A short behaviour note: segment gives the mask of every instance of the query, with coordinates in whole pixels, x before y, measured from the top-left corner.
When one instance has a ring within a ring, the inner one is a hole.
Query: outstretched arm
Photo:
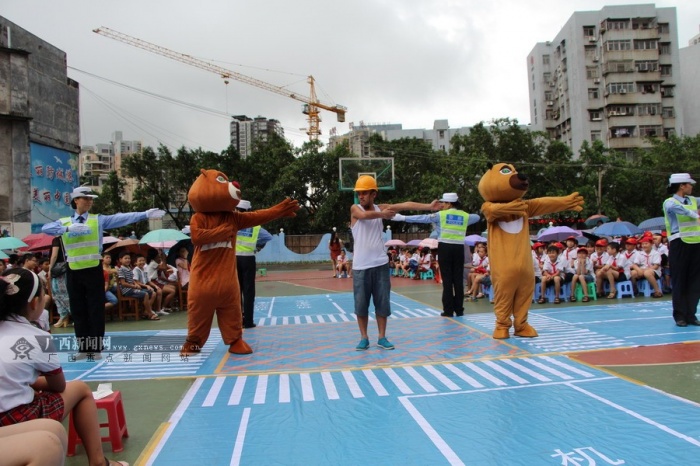
[[[545,197],[537,198],[526,201],[529,207],[528,211],[530,216],[536,216],[570,210],[578,212],[583,211],[584,200],[582,196],[581,197],[577,191],[569,195],[557,197]]]
[[[520,199],[519,199],[505,203],[484,202],[481,209],[484,216],[489,223],[491,223],[505,218],[522,217],[526,216],[528,211],[528,207],[526,203]]]
[[[396,212],[406,210],[430,211],[434,211],[439,209],[439,204],[440,204],[438,200],[435,200],[428,204],[426,203],[420,203],[409,201],[404,202],[395,204],[379,204],[379,206],[382,210],[386,209],[390,209],[396,211]]]
[[[296,212],[300,208],[297,200],[293,200],[288,198],[276,205],[267,209],[256,210],[252,212],[236,213],[237,221],[237,230],[239,230],[259,225],[281,218],[292,217],[296,216]]]

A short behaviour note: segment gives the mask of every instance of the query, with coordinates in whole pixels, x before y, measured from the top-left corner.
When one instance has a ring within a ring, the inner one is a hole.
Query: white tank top
[[[363,270],[388,264],[388,257],[385,251],[383,238],[382,234],[383,230],[383,223],[381,218],[375,219],[356,220],[352,228],[354,243],[352,267],[353,270]],[[374,204],[374,210],[379,212],[380,208]],[[358,204],[359,209],[365,210],[362,206]]]

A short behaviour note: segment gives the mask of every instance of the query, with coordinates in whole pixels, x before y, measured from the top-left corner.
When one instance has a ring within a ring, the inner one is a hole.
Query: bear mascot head
[[[233,211],[236,207],[241,199],[241,194],[240,187],[237,182],[229,182],[227,176],[220,171],[209,169],[202,169],[199,176],[192,185],[188,193],[188,201],[196,212],[214,212]]]

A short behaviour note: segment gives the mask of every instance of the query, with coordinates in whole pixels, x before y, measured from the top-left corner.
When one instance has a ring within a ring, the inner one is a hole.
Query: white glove
[[[162,218],[165,214],[165,211],[160,209],[154,208],[147,210],[146,213],[148,219],[158,219]]]
[[[390,220],[395,221],[405,221],[405,216],[401,214],[397,214]]]
[[[90,232],[90,228],[85,224],[81,223],[74,223],[66,227],[66,231],[73,233],[85,234]]]

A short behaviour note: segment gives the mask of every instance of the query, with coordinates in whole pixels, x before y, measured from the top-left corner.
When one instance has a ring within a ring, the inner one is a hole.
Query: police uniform
[[[673,195],[665,200],[663,206],[667,233],[669,240],[669,261],[671,276],[673,311],[673,317],[679,327],[690,325],[700,326],[696,313],[697,306],[700,299],[700,225],[697,198],[683,193],[686,189],[683,185],[696,185],[695,180],[687,173],[677,173],[670,176],[669,183],[669,194]]]

